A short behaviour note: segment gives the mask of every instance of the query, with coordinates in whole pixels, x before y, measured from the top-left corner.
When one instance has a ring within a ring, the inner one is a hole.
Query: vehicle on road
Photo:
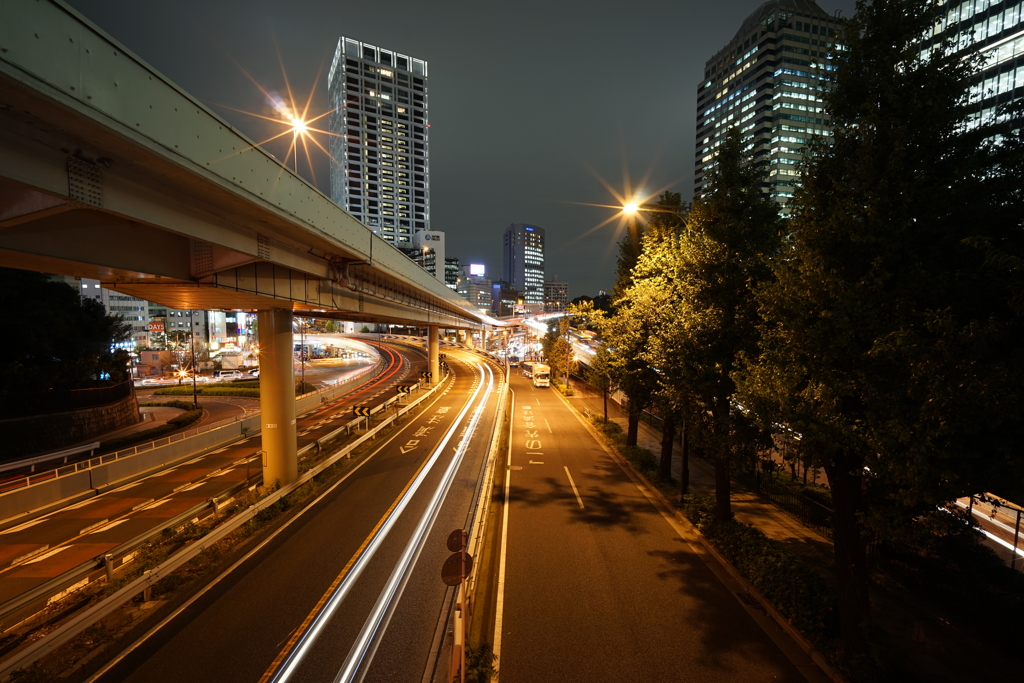
[[[239,370],[222,370],[215,373],[215,381],[224,381],[238,379],[242,379],[243,375]]]
[[[532,370],[532,379],[534,387],[550,387],[550,368],[546,364],[534,363]]]
[[[257,367],[249,372],[250,376],[258,378],[260,375],[260,369]]]
[[[531,361],[523,361],[520,366],[522,370],[523,377],[528,378],[532,378],[532,374],[535,363]]]
[[[519,367],[520,359],[516,356],[508,356],[509,367]]]

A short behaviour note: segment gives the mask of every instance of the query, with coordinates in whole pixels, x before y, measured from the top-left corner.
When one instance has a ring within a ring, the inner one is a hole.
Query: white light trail
[[[357,580],[398,520],[442,453],[482,390],[484,383],[480,383],[439,444],[373,538],[317,616],[271,679],[272,683],[283,683],[290,679],[337,609],[347,596]]]
[[[355,683],[362,680],[375,653],[381,638],[395,610],[424,545],[426,537],[432,528],[486,406],[486,396],[479,404],[464,432],[457,450],[424,512],[403,553],[359,634],[342,668],[334,679],[334,683]],[[494,378],[490,366],[485,366],[488,376],[488,396],[493,390]]]

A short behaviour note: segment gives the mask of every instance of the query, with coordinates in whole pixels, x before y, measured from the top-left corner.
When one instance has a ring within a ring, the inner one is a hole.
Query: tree
[[[973,125],[968,90],[979,59],[946,43],[922,57],[919,41],[940,20],[942,8],[929,0],[862,0],[842,40],[847,44],[825,103],[834,125],[832,136],[813,145],[793,202],[789,248],[774,264],[775,277],[757,293],[763,319],[761,350],[737,376],[743,404],[769,422],[783,423],[800,434],[799,449],[821,462],[833,491],[835,552],[843,655],[848,664],[870,664],[867,630],[870,622],[865,546],[869,534],[881,540],[903,537],[945,501],[995,485],[999,478],[1020,477],[1021,466],[1015,450],[1024,435],[1020,419],[1024,360],[1020,352],[1024,198],[1019,180],[1024,164],[1020,136],[999,126]]]
[[[752,455],[758,444],[757,433],[746,414],[736,409],[732,373],[739,353],[756,351],[759,335],[752,287],[770,276],[768,260],[777,253],[782,228],[776,205],[761,191],[762,172],[746,162],[740,130],[733,128],[718,151],[707,192],[696,199],[683,221],[648,230],[641,257],[633,271],[633,284],[625,296],[634,314],[653,329],[649,342],[641,351],[641,357],[658,370],[659,394],[674,411],[685,414],[689,431],[714,459],[716,476],[716,512],[720,520],[731,519],[730,485],[730,462],[736,457]]]
[[[113,350],[113,345],[130,339],[131,327],[119,317],[106,314],[101,304],[91,299],[83,299],[75,289],[44,274],[11,269],[0,269],[0,289],[7,311],[18,311],[21,323],[19,329],[0,336],[0,356],[5,360],[0,369],[0,393],[12,393],[93,387],[105,383],[100,379],[108,375],[111,382],[125,381],[128,376],[128,352]]]

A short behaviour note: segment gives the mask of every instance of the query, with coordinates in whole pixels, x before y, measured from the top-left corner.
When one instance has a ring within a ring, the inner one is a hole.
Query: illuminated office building
[[[792,194],[798,181],[797,166],[803,157],[803,150],[815,136],[829,133],[830,123],[820,99],[823,80],[834,70],[840,20],[827,13],[811,0],[773,0],[764,3],[744,20],[733,39],[706,63],[704,78],[698,88],[694,196],[704,189],[714,162],[716,150],[732,127],[739,126],[752,163],[766,170],[765,191],[783,207]]]
[[[544,230],[538,227],[524,224],[514,224],[505,230],[503,241],[503,280],[522,295],[525,304],[539,304],[543,309],[544,299],[545,262],[544,257]]]

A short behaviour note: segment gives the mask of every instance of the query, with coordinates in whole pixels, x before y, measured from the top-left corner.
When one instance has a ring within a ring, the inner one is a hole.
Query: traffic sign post
[[[467,553],[468,535],[466,530],[460,528],[455,530],[448,536],[447,547],[453,554],[447,558],[442,567],[442,581],[449,586],[459,586],[456,609],[453,644],[449,680],[454,680],[457,674],[460,683],[465,683],[465,620],[467,616],[468,603],[466,593],[466,577],[472,572],[473,558]]]

